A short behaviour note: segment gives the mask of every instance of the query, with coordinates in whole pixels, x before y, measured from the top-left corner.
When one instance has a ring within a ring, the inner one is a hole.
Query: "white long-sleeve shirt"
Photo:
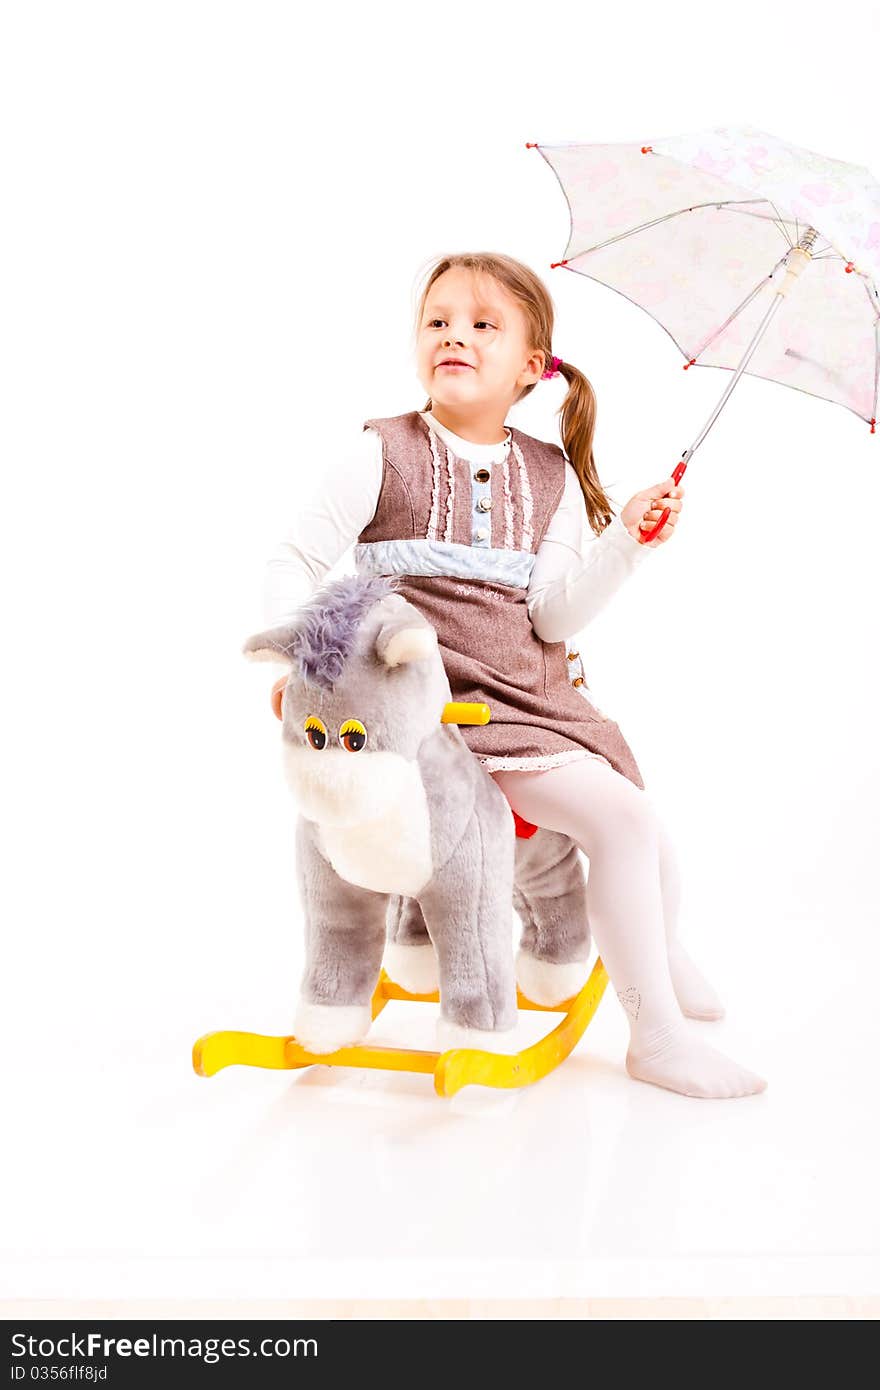
[[[263,593],[265,618],[268,626],[282,625],[299,608],[375,516],[383,476],[383,442],[378,432],[369,427],[353,439],[351,448],[336,456],[320,479],[311,498],[302,505],[269,559]],[[618,515],[598,537],[591,530],[578,477],[567,459],[563,494],[538,549],[528,585],[526,605],[535,633],[546,642],[564,641],[587,625],[651,551],[628,533]],[[503,461],[507,442],[480,444],[462,438],[438,422],[428,410],[421,415],[438,432],[456,457],[485,466]]]

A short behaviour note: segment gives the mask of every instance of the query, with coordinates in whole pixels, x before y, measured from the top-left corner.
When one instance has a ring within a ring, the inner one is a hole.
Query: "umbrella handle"
[[[671,509],[667,507],[663,511],[659,521],[648,533],[640,533],[639,538],[640,543],[647,543],[656,537],[667,522]],[[686,460],[681,460],[676,467],[672,475],[675,485],[679,484],[687,466]]]

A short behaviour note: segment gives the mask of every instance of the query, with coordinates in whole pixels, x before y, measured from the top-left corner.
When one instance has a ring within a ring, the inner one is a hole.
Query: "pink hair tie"
[[[549,379],[559,375],[558,367],[562,365],[563,359],[554,355],[551,359],[551,364],[550,368],[542,373],[542,379]]]

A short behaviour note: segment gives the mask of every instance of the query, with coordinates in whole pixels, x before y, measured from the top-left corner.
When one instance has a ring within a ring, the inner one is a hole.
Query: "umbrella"
[[[734,373],[711,415],[672,473],[677,484],[743,373],[772,380],[849,408],[875,431],[880,367],[880,185],[866,168],[836,160],[783,141],[750,125],[671,137],[650,143],[527,145],[538,150],[556,175],[570,208],[571,228],[563,260],[552,263],[602,282],[644,309],[665,329],[685,358],[684,368],[715,365]],[[656,526],[639,538],[646,543],[659,533],[670,513],[666,508]],[[786,298],[786,311],[775,316]]]

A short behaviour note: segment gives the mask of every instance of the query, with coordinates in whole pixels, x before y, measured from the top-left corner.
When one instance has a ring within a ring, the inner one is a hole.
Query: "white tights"
[[[588,898],[589,919],[594,941],[629,1021],[631,1037],[625,1066],[632,1077],[688,1095],[704,1097],[742,1096],[765,1090],[766,1082],[699,1039],[687,1025],[681,1009],[698,1018],[720,1018],[723,1012],[716,996],[676,939],[680,884],[673,847],[647,793],[602,760],[585,758],[541,772],[500,771],[492,774],[514,810],[526,821],[569,835],[589,859]]]

